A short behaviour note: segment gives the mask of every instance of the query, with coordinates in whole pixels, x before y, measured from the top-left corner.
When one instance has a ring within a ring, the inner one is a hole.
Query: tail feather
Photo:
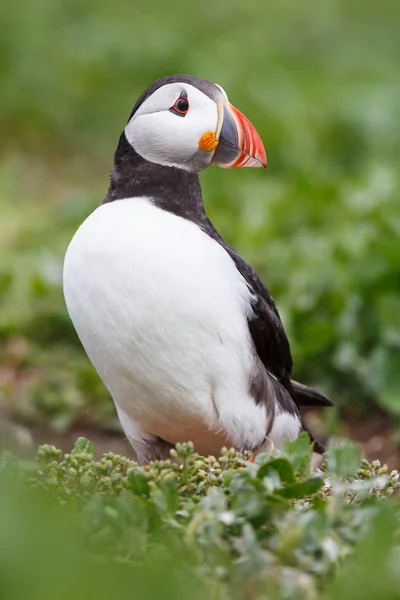
[[[314,443],[313,451],[318,454],[324,454],[326,450],[326,448],[321,444],[317,441],[308,429],[304,427],[304,429],[308,434],[310,439],[310,443]]]
[[[328,407],[333,406],[333,402],[331,400],[315,389],[295,381],[291,381],[292,388],[295,393],[295,400],[299,408],[316,407]],[[325,450],[324,446],[317,441],[312,434],[303,423],[303,427],[310,437],[310,442],[314,444],[314,452],[316,455],[320,455],[324,454]]]
[[[296,396],[296,402],[299,407],[326,407],[333,406],[333,402],[331,400],[315,389],[300,383],[292,380],[291,384]]]

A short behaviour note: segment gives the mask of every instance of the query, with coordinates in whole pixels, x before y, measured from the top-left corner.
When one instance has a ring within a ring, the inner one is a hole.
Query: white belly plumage
[[[146,439],[157,436],[172,443],[191,439],[200,453],[217,453],[223,444],[232,444],[239,448],[263,442],[268,418],[263,407],[256,406],[248,390],[254,355],[247,322],[251,295],[245,281],[224,249],[193,223],[156,207],[148,198],[133,198],[102,205],[89,216],[76,233],[67,251],[64,268],[64,292],[68,310],[85,350],[114,399],[125,433],[136,451]]]

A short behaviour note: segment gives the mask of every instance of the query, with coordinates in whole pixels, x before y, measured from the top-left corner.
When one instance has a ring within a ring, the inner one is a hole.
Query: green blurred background
[[[0,4],[0,255],[0,433],[4,444],[33,448],[37,440],[51,441],[57,433],[67,445],[68,435],[83,429],[89,437],[109,435],[105,444],[114,443],[110,432],[118,431],[112,403],[80,346],[64,307],[61,285],[62,263],[66,247],[77,227],[104,198],[116,142],[137,97],[155,78],[174,73],[188,73],[216,81],[225,88],[232,103],[249,117],[264,140],[270,165],[267,172],[210,170],[201,175],[207,211],[221,233],[259,272],[276,300],[292,345],[296,378],[319,387],[334,398],[340,410],[331,412],[329,430],[343,429],[336,416],[360,439],[375,439],[374,453],[395,453],[400,419],[400,204],[398,199],[400,144],[400,9],[398,1],[324,0],[220,0],[183,3],[76,0],[25,0]]]

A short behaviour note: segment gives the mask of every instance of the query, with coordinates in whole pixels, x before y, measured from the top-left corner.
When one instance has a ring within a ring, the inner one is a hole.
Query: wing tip
[[[293,389],[295,393],[296,399],[298,406],[305,407],[330,407],[334,406],[334,402],[329,398],[314,388],[305,385],[291,379],[291,384]]]

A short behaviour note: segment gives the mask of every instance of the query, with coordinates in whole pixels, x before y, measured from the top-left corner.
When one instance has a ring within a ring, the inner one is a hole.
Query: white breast
[[[223,248],[193,223],[158,208],[146,198],[133,198],[102,205],[79,228],[67,251],[64,268],[64,294],[70,315],[85,349],[116,403],[125,431],[134,447],[141,437],[159,436],[172,443],[192,439],[200,452],[217,452],[222,444],[230,443],[239,448],[262,441],[266,430],[267,416],[263,408],[257,407],[248,392],[253,353],[247,322],[250,306],[250,293],[244,280]]]

